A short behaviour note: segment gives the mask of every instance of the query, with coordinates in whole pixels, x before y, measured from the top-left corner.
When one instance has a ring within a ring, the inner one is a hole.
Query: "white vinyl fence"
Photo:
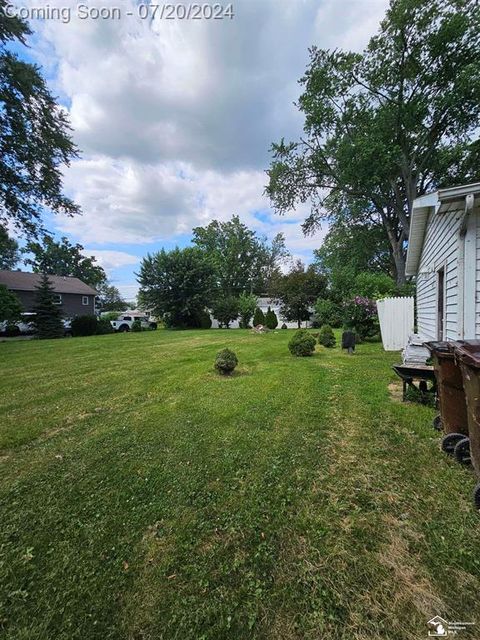
[[[377,301],[377,307],[380,325],[383,346],[386,351],[398,351],[403,349],[407,343],[410,334],[414,332],[414,297],[386,298]]]

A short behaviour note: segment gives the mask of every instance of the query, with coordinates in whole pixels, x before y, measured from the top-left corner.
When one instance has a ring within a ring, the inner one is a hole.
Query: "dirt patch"
[[[401,383],[399,382],[393,382],[388,385],[388,389],[391,399],[396,402],[403,402],[403,388]]]

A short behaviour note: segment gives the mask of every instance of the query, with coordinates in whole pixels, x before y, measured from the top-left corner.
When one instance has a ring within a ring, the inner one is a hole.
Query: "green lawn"
[[[460,637],[480,638],[480,521],[471,504],[472,472],[443,457],[431,424],[434,410],[393,400],[387,387],[394,379],[390,366],[399,356],[383,353],[380,345],[361,345],[354,357],[318,346],[313,358],[293,358],[288,351],[289,330],[258,336],[242,330],[126,334],[56,341],[0,343],[0,636],[1,640],[224,639],[318,640],[322,639],[417,640],[427,636],[426,621],[436,613],[450,620],[477,621],[473,632]],[[215,353],[225,345],[235,349],[240,360],[237,375],[220,378],[212,368]]]

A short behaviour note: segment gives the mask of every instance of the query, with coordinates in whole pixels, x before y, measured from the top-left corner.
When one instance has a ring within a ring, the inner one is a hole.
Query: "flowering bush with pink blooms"
[[[357,336],[361,339],[372,337],[379,332],[379,327],[376,303],[374,300],[361,296],[355,296],[355,298],[344,305],[344,312],[343,316],[344,324],[346,328],[355,330]]]

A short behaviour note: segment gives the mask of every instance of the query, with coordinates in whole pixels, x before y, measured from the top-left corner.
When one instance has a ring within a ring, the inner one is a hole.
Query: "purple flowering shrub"
[[[361,340],[373,336],[379,332],[379,327],[376,303],[374,300],[361,296],[355,296],[355,298],[344,305],[344,324],[346,328],[355,330],[356,334]]]

